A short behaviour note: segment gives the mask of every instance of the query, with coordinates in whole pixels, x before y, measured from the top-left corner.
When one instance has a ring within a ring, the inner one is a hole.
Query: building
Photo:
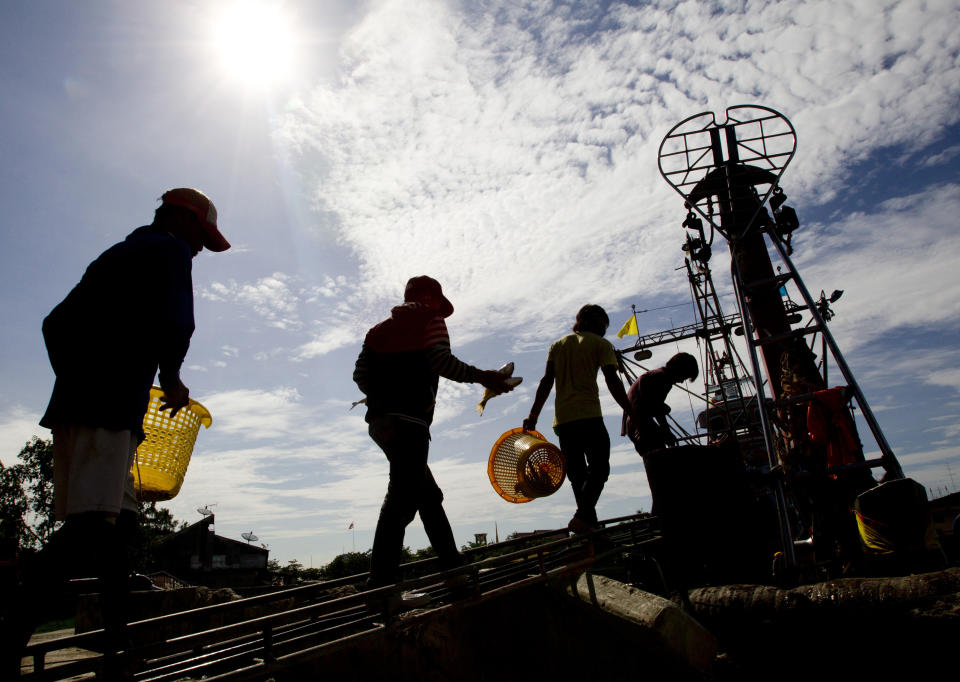
[[[214,532],[214,515],[210,514],[200,521],[156,541],[153,548],[155,558],[159,569],[167,572],[188,583],[210,587],[246,587],[268,582],[267,564],[269,552],[265,547],[220,536]]]

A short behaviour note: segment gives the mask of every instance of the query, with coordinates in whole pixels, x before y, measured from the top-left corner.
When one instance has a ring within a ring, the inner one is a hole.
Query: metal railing
[[[161,681],[203,677],[210,680],[264,679],[279,669],[350,645],[359,638],[375,636],[393,623],[398,615],[393,598],[400,589],[427,593],[431,601],[420,611],[404,615],[404,620],[427,618],[455,604],[482,603],[589,568],[602,557],[617,554],[658,537],[657,520],[648,514],[604,520],[593,534],[572,536],[565,530],[547,531],[469,550],[463,556],[472,563],[450,571],[428,573],[396,585],[337,596],[338,588],[360,585],[368,577],[365,573],[329,581],[298,586],[266,594],[134,622],[127,627],[132,647],[121,655],[142,662],[142,669],[132,675],[134,680]],[[25,654],[33,659],[34,669],[20,679],[38,682],[92,673],[100,677],[110,655],[99,655],[46,668],[45,656],[53,651],[74,647],[98,650],[105,635],[99,630],[27,646]],[[406,574],[418,573],[435,564],[435,558],[403,565]]]

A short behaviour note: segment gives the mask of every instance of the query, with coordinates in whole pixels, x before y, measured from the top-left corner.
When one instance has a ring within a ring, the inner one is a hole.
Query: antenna
[[[259,538],[251,531],[249,532],[241,534],[241,537],[247,540],[248,544],[253,541],[257,541]]]

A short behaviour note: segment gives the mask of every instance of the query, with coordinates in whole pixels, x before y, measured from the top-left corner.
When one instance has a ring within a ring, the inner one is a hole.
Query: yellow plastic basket
[[[160,411],[160,403],[164,393],[159,387],[152,387],[150,393],[150,401],[142,425],[147,438],[137,448],[135,462],[131,470],[133,475],[138,499],[145,502],[169,500],[178,494],[185,476],[200,425],[208,429],[213,420],[208,410],[197,401],[190,399],[188,406],[182,409],[171,419],[169,410]]]
[[[536,431],[525,431],[520,427],[503,433],[492,448],[488,463],[488,476],[496,492],[504,499],[513,503],[526,503],[536,498],[550,495],[560,488],[565,478],[565,461],[558,447],[546,441],[543,435]]]

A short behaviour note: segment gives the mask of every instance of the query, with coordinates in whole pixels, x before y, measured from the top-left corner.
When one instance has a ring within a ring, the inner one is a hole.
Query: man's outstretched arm
[[[452,354],[448,335],[445,324],[441,318],[437,318],[431,322],[426,333],[429,345],[425,349],[431,369],[441,376],[450,380],[462,383],[477,383],[500,394],[513,390],[513,386],[506,383],[507,377],[495,370],[481,370],[460,360]]]

